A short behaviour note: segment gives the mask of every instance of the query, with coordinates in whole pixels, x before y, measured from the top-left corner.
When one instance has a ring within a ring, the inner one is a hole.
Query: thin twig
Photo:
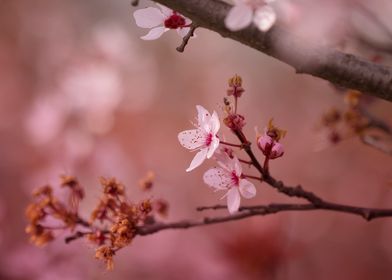
[[[171,223],[157,223],[137,228],[136,235],[140,235],[143,236],[153,234],[163,230],[174,229],[186,229],[203,226],[239,220],[255,216],[263,216],[276,213],[290,211],[302,211],[325,210],[357,215],[368,221],[378,218],[387,217],[392,217],[392,209],[380,209],[357,207],[326,202],[321,205],[307,204],[275,204],[244,207],[240,207],[239,212],[235,214],[231,215],[216,217],[207,217],[200,220],[187,220]],[[223,205],[214,205],[216,206],[202,207],[198,207],[197,211],[210,210],[227,209],[227,206]]]
[[[194,33],[197,27],[196,25],[192,24],[191,23],[190,29],[186,35],[183,38],[181,45],[176,48],[177,51],[182,53],[183,51],[184,53],[185,48],[187,45],[190,39],[190,38],[194,36]]]
[[[67,237],[66,237],[64,241],[68,244],[69,243],[85,236],[92,233],[93,232],[84,232],[78,231],[73,234]]]

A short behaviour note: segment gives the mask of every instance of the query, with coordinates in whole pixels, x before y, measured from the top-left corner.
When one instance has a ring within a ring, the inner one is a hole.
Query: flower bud
[[[282,144],[278,142],[281,138],[285,136],[286,132],[286,131],[280,129],[272,125],[272,118],[269,122],[268,126],[265,130],[265,131],[264,135],[260,136],[257,137],[257,145],[259,148],[267,158],[271,159],[275,159],[280,157],[283,156],[284,152],[284,148]]]
[[[232,95],[237,98],[241,97],[242,93],[245,91],[242,87],[242,79],[240,76],[236,75],[231,78],[230,78],[228,82],[229,88],[227,91],[227,95],[230,96]]]
[[[241,130],[245,125],[246,124],[244,116],[243,116],[239,114],[229,114],[223,121],[226,126],[233,130]]]

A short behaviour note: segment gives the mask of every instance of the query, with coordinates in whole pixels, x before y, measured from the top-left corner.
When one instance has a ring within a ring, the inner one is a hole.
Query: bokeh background
[[[238,109],[247,117],[246,133],[252,140],[255,125],[261,130],[272,116],[277,125],[288,130],[287,137],[283,140],[286,150],[284,157],[271,163],[273,175],[289,183],[297,183],[331,201],[374,207],[392,207],[392,157],[364,145],[354,137],[335,146],[329,145],[318,127],[322,113],[332,107],[344,107],[341,96],[328,82],[304,75],[297,75],[290,67],[263,54],[207,30],[200,30],[182,55],[175,51],[181,40],[175,32],[168,32],[157,41],[148,42],[138,39],[148,31],[136,27],[132,15],[134,9],[128,0],[67,0],[1,0],[0,5],[0,251],[0,279],[295,279],[389,279],[392,272],[392,219],[385,219],[366,222],[355,216],[327,212],[285,213],[191,230],[165,231],[155,235],[135,239],[132,245],[120,251],[115,258],[115,271],[106,272],[103,264],[94,259],[94,247],[81,240],[65,246],[61,234],[56,241],[43,248],[37,248],[30,244],[24,230],[26,223],[24,211],[33,189],[45,184],[57,185],[61,174],[76,175],[86,190],[87,198],[82,205],[82,212],[87,215],[99,198],[98,176],[114,176],[127,186],[129,198],[136,201],[143,197],[164,197],[170,204],[168,221],[227,213],[196,213],[195,206],[218,204],[221,194],[212,192],[202,181],[202,173],[215,163],[211,161],[190,173],[184,172],[193,156],[178,144],[177,133],[188,128],[196,113],[195,105],[199,104],[222,115],[222,99],[225,94],[228,78],[237,73],[243,77],[245,92]],[[285,1],[280,11],[288,16],[285,24],[303,36],[369,58],[382,54],[384,64],[389,62],[387,52],[392,50],[391,35],[359,7],[368,1],[309,1]],[[367,8],[392,31],[390,14],[392,10],[390,1],[371,1]],[[258,187],[257,198],[243,202],[247,204],[289,201],[263,184]],[[372,102],[369,109],[392,124],[392,104],[378,100]],[[156,173],[156,183],[151,193],[142,193],[136,183],[149,169]],[[228,130],[222,129],[222,134],[228,139],[233,139]],[[141,7],[153,4],[142,0]]]

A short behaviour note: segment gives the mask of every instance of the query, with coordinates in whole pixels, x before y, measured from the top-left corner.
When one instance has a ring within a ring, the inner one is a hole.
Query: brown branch
[[[193,23],[201,27],[209,29],[218,33],[224,37],[227,37],[242,43],[262,52],[290,65],[299,73],[309,74],[329,81],[337,85],[347,88],[355,89],[370,95],[390,101],[392,101],[392,69],[387,66],[380,65],[363,60],[353,55],[344,53],[321,45],[316,42],[310,42],[304,38],[299,38],[288,30],[279,26],[274,26],[270,32],[264,33],[259,30],[254,25],[237,32],[232,32],[225,27],[224,20],[231,6],[228,4],[219,0],[154,0],[171,8],[192,19]]]
[[[142,236],[153,234],[163,230],[174,229],[185,229],[233,221],[244,219],[255,216],[263,216],[280,212],[295,211],[302,211],[325,210],[357,215],[368,221],[378,218],[387,217],[392,217],[392,209],[385,209],[367,208],[344,205],[326,202],[319,205],[310,204],[275,204],[254,206],[240,207],[239,212],[235,214],[231,215],[216,217],[211,218],[207,217],[200,220],[186,220],[178,222],[168,223],[157,223],[140,227],[137,229],[136,234]],[[198,207],[197,211],[212,210],[227,209],[227,205],[216,205],[214,206]]]
[[[78,231],[73,234],[69,236],[64,239],[65,243],[67,244],[78,239],[86,236],[87,235],[93,233],[91,232],[84,232]]]

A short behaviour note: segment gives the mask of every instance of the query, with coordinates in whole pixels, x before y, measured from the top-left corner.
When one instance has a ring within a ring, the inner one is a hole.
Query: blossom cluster
[[[99,178],[102,189],[102,195],[97,204],[90,214],[90,219],[85,219],[80,215],[78,207],[79,201],[84,198],[84,191],[76,178],[72,176],[61,176],[61,186],[67,188],[69,192],[69,202],[64,202],[54,195],[54,188],[48,185],[42,187],[33,192],[34,202],[27,206],[26,215],[29,221],[26,231],[30,236],[31,242],[38,246],[42,246],[52,241],[64,232],[69,232],[69,236],[64,239],[67,243],[80,238],[84,238],[97,247],[95,257],[100,260],[104,261],[108,270],[112,270],[114,265],[113,258],[117,251],[129,245],[137,234],[138,228],[154,222],[156,215],[166,217],[168,209],[168,203],[161,199],[145,199],[135,203],[130,202],[126,196],[125,186],[114,178]],[[153,184],[153,173],[148,173],[146,177],[140,181],[141,190],[150,190]]]
[[[182,131],[178,135],[178,140],[183,147],[191,151],[197,152],[186,171],[188,172],[198,167],[207,159],[214,158],[219,166],[206,171],[203,177],[204,182],[208,185],[215,191],[225,191],[226,193],[228,211],[232,214],[238,211],[240,206],[241,196],[247,199],[253,198],[256,194],[256,186],[246,178],[254,178],[254,176],[244,174],[241,161],[252,165],[252,162],[239,159],[233,149],[234,147],[239,149],[239,152],[246,147],[243,146],[251,143],[232,144],[221,140],[218,134],[221,126],[218,115],[215,111],[211,114],[202,105],[196,105],[197,115],[194,129]],[[224,99],[224,111],[226,115],[223,122],[233,133],[243,135],[242,130],[246,123],[244,116],[237,113],[238,100],[242,95],[245,90],[242,86],[242,79],[237,74],[228,81],[229,87],[227,91],[227,95]],[[283,145],[279,141],[285,136],[286,132],[274,126],[271,118],[265,130],[263,135],[257,134],[256,139],[257,145],[265,157],[264,164],[264,174],[268,174],[268,161],[281,157],[284,153]],[[233,105],[229,100],[230,96],[235,99]],[[255,178],[261,181],[263,178]]]

